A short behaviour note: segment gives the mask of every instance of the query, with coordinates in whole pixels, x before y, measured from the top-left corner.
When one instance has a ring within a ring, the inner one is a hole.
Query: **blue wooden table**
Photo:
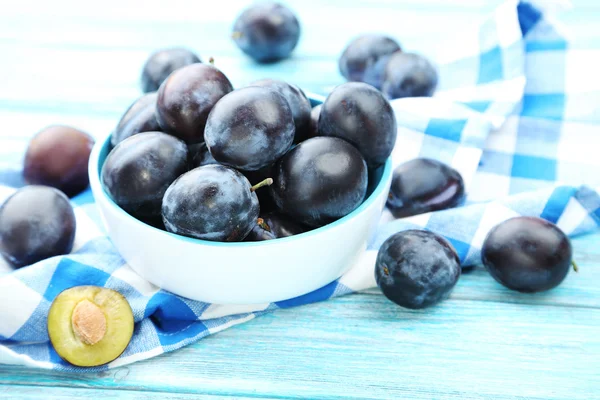
[[[105,373],[72,375],[0,365],[0,399],[56,398],[209,399],[231,396],[238,398],[320,398],[443,399],[594,399],[600,397],[600,234],[574,239],[575,255],[581,271],[571,275],[557,290],[537,295],[523,295],[504,290],[479,267],[464,274],[450,300],[433,309],[419,312],[402,310],[374,290],[308,306],[276,312],[219,333],[179,351]],[[258,67],[241,55],[228,38],[233,17],[248,1],[222,0],[214,4],[194,0],[146,1],[108,0],[98,3],[64,0],[48,2],[25,0],[3,5],[0,14],[0,113],[2,146],[20,142],[47,124],[62,123],[77,126],[99,137],[112,129],[126,106],[139,95],[138,80],[140,68],[150,51],[163,46],[180,45],[195,49],[206,60],[212,56],[237,87],[257,78],[276,77],[297,83],[307,90],[323,94],[342,81],[336,66],[337,56],[349,38],[362,31],[385,30],[397,35],[405,48],[426,54],[435,47],[438,36],[471,22],[493,8],[499,1],[469,0],[453,3],[442,0],[377,1],[343,0],[299,0],[290,3],[303,20],[303,38],[294,58],[272,66]],[[600,46],[600,5],[594,0],[576,0],[572,9],[560,15],[582,46]]]

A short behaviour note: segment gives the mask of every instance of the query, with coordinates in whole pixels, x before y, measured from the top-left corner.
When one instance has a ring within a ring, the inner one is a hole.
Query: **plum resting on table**
[[[295,128],[291,110],[285,98],[276,92],[263,87],[250,86],[232,92],[226,95],[215,105],[208,118],[204,135],[207,146],[214,159],[223,164],[245,171],[255,171],[273,163],[288,151],[294,139]]]
[[[163,131],[171,134],[183,140],[189,144],[204,142],[204,130],[208,116],[214,105],[225,95],[233,90],[231,83],[223,73],[213,66],[195,63],[179,69],[172,73],[163,83],[158,90],[157,107],[157,119]]]
[[[67,126],[57,125],[48,127],[36,134],[30,142],[25,157],[23,174],[26,182],[30,184],[52,186],[64,192],[67,196],[71,197],[85,190],[89,186],[88,167],[89,158],[94,141],[89,135],[77,129]]]
[[[135,101],[124,113],[111,136],[111,142],[112,146],[116,146],[120,142],[129,137],[142,132],[155,131],[160,131],[160,127],[156,118],[156,109],[157,93],[153,92],[142,96]]]
[[[375,276],[378,285],[386,297],[400,306],[411,309],[420,309],[432,306],[447,298],[459,279],[461,272],[460,262],[455,250],[444,238],[430,231],[418,230],[407,230],[395,234],[386,240],[380,248],[376,259]]]
[[[162,204],[162,215],[165,226],[169,232],[205,240],[230,242],[243,240],[254,226],[259,215],[259,203],[250,183],[241,173],[231,168],[221,165],[206,165],[192,170],[179,177],[166,191]]]
[[[394,170],[391,186],[387,202],[387,207],[396,218],[401,218],[449,208],[457,206],[464,200],[465,192],[464,183],[461,175],[455,170],[440,161],[424,158],[418,158],[402,164]]]
[[[297,45],[300,35],[300,25],[294,13],[288,8],[278,3],[272,2],[261,2],[252,5],[240,14],[234,24],[232,37],[239,48],[257,62],[264,63],[274,62],[288,57]]]
[[[188,153],[187,146],[180,140],[170,135],[159,132],[144,132],[128,138],[117,145],[108,155],[102,168],[102,182],[105,189],[116,204],[135,217],[141,219],[150,219],[160,216],[162,199],[166,190],[175,179],[187,170],[188,164]]]
[[[529,293],[538,292],[549,290],[559,285],[566,277],[572,265],[572,248],[568,237],[554,224],[541,218],[531,217],[515,217],[502,222],[491,230],[485,239],[482,249],[482,262],[494,279],[506,287],[517,291]]]
[[[0,208],[0,253],[14,268],[20,268],[54,256],[68,254],[72,250],[76,229],[76,222],[74,212],[68,199],[61,191],[46,186],[30,185],[22,188],[7,199]]]
[[[384,72],[387,62],[394,53],[401,51],[399,44],[393,39],[385,35],[373,34],[366,34],[353,39],[348,45],[340,57],[339,62],[339,69],[342,75],[349,81],[363,82],[380,89],[382,85]]]
[[[279,211],[290,216],[300,223],[313,227],[319,227],[334,221],[354,211],[364,200],[366,193],[368,180],[366,163],[358,150],[346,141],[332,137],[317,137],[306,140],[295,147],[274,165],[274,184],[269,187]]]
[[[323,136],[332,136],[341,138],[351,143],[361,152],[369,167],[376,167],[383,164],[390,155],[396,142],[397,128],[394,112],[390,105],[381,92],[368,84],[356,82],[349,82],[336,87],[328,96],[322,106],[318,124],[319,134]]]
[[[249,235],[246,237],[246,241],[260,241],[269,240],[291,236],[305,232],[310,229],[278,212],[265,213],[258,219]]]
[[[284,97],[290,107],[295,126],[295,132],[294,143],[298,143],[308,138],[310,126],[311,110],[310,102],[303,91],[299,87],[279,80],[267,79],[264,79],[251,83],[250,86],[261,86],[275,91]]]
[[[438,75],[436,70],[432,64],[424,57],[418,54],[397,52],[387,61],[381,90],[388,98],[392,99],[408,97],[429,97],[433,95],[438,83]]]
[[[200,58],[195,54],[189,50],[184,48],[166,48],[155,52],[150,55],[143,68],[141,79],[142,89],[144,93],[153,92],[157,91],[161,85],[173,71],[188,65],[201,62]]]
[[[127,300],[119,293],[111,289],[94,286],[75,286],[61,292],[53,301],[48,313],[48,335],[54,349],[61,358],[73,365],[84,367],[89,367],[103,365],[114,360],[124,352],[133,336],[134,324],[133,312]]]

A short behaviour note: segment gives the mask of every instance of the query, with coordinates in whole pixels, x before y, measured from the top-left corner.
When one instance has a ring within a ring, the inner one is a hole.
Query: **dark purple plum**
[[[76,219],[71,205],[68,198],[59,190],[46,186],[31,185],[21,188],[7,199],[0,208],[0,253],[15,269],[27,266],[48,258],[70,253],[72,249],[76,230]]]
[[[152,53],[144,65],[141,78],[142,89],[144,93],[153,92],[157,91],[161,85],[173,71],[188,65],[197,63],[201,63],[200,58],[194,53],[188,49],[184,48],[165,48]]]
[[[156,118],[156,109],[157,93],[153,92],[144,95],[135,101],[127,110],[121,118],[111,137],[111,142],[112,146],[116,146],[120,142],[129,137],[142,132],[157,131],[161,129]]]
[[[433,95],[438,83],[438,75],[434,66],[423,56],[417,54],[400,52],[394,54],[388,61],[385,70],[384,78],[381,90],[388,98],[392,99],[410,97],[429,97]]]
[[[295,126],[295,132],[294,143],[298,143],[308,138],[310,126],[311,110],[310,101],[302,90],[297,86],[278,80],[268,79],[264,79],[250,83],[250,86],[256,86],[265,87],[275,91],[285,98],[291,110]]]
[[[349,82],[336,87],[329,95],[323,103],[318,124],[319,134],[323,136],[332,136],[341,138],[351,143],[361,152],[369,167],[376,167],[382,165],[390,155],[396,142],[397,128],[394,112],[390,104],[378,90],[368,84],[356,82]]]
[[[241,173],[231,168],[220,165],[207,165],[192,170],[179,177],[169,188],[164,196],[162,207],[162,215],[165,226],[169,232],[185,236],[206,240],[227,242],[242,241],[252,229],[259,215],[259,203],[250,183]]]
[[[339,69],[342,75],[349,81],[363,82],[380,89],[383,82],[383,76],[387,62],[394,53],[401,51],[400,45],[393,39],[387,36],[378,34],[366,34],[353,39],[348,45],[340,57],[339,62]]]
[[[461,268],[459,258],[455,250],[448,241],[433,232],[421,230],[407,230],[395,234],[386,240],[380,248],[376,259],[375,276],[377,284],[388,299],[403,307],[411,309],[423,309],[434,305],[447,298],[456,284],[461,274]]]
[[[191,145],[188,146],[190,162],[190,170],[204,165],[219,164],[212,156],[209,151],[205,143],[201,143],[197,144]]]
[[[231,83],[221,71],[211,65],[199,64],[192,64],[175,71],[165,80],[158,90],[157,107],[157,119],[163,130],[183,140],[190,145],[204,141],[204,130],[209,113],[217,102],[225,95],[233,90]]]
[[[311,116],[310,125],[309,138],[319,136],[318,131],[318,123],[321,111],[322,105],[323,104],[320,104],[312,108],[310,116]]]
[[[465,197],[465,189],[462,177],[458,171],[439,161],[425,158],[418,158],[401,164],[394,171],[391,186],[387,202],[387,206],[396,219],[454,207],[462,203]]]
[[[494,227],[487,235],[482,248],[482,262],[494,279],[509,289],[527,293],[547,291],[559,285],[566,277],[572,265],[572,246],[567,236],[554,224],[538,217],[516,217],[507,220]]]
[[[28,184],[51,186],[63,191],[67,196],[72,197],[86,189],[89,185],[88,166],[89,158],[94,141],[92,137],[80,130],[69,126],[56,125],[47,127],[38,133],[31,139],[25,155],[23,175],[25,180]]]
[[[281,60],[289,57],[299,41],[300,33],[300,24],[294,13],[288,8],[276,2],[260,2],[252,5],[240,14],[234,24],[232,37],[239,48],[258,63],[269,63]]]
[[[255,171],[273,163],[289,150],[293,142],[295,129],[291,110],[285,98],[276,92],[263,87],[250,86],[232,92],[223,97],[214,107],[208,118],[204,135],[207,146],[214,159],[223,164],[245,171]]]
[[[313,227],[322,226],[345,216],[357,208],[365,198],[368,180],[366,163],[358,150],[346,141],[331,137],[317,137],[306,140],[295,147],[284,156],[274,167],[274,183],[270,188],[278,210],[290,216],[300,223]]]
[[[101,177],[105,189],[116,204],[136,218],[147,220],[160,216],[162,199],[166,190],[177,177],[188,170],[188,149],[184,142],[170,135],[159,132],[144,132],[126,139],[117,145],[108,155],[102,168]]]
[[[305,232],[310,229],[284,215],[276,212],[270,212],[272,213],[263,214],[261,218],[258,219],[253,228],[245,240],[248,241],[261,241],[287,237]]]

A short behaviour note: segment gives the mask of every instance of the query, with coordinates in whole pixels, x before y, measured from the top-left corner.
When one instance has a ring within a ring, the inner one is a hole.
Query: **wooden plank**
[[[228,330],[172,354],[100,374],[65,374],[0,365],[0,399],[58,398],[209,399],[230,395],[240,398],[282,398],[523,399],[590,399],[596,397],[600,381],[600,339],[597,334],[600,323],[600,234],[574,240],[581,273],[571,275],[556,291],[532,296],[509,292],[493,281],[481,268],[463,276],[451,299],[432,311],[405,312],[384,299],[377,290],[272,314]],[[185,45],[197,50],[205,59],[211,54],[237,87],[266,76],[288,80],[314,92],[325,93],[342,80],[337,71],[337,58],[348,39],[359,32],[384,30],[397,36],[406,49],[427,53],[438,45],[439,38],[490,11],[498,1],[472,0],[451,3],[444,0],[376,0],[368,3],[358,0],[297,0],[289,2],[300,14],[304,28],[302,40],[292,59],[270,66],[258,66],[244,57],[227,37],[235,13],[248,3],[244,0],[225,0],[209,10],[203,2],[185,0],[134,2],[107,0],[95,8],[76,0],[46,2],[24,0],[4,6],[0,18],[0,77],[0,118],[3,122],[2,138],[26,138],[48,123],[72,123],[99,137],[112,128],[127,105],[139,95],[138,80],[141,67],[150,50],[167,45]],[[574,8],[559,15],[582,44],[597,44],[600,32],[597,28],[600,3],[595,0],[574,0]]]
[[[486,299],[486,292],[479,294],[483,301],[462,298],[460,286],[452,299],[433,309],[422,311],[405,311],[392,304],[381,295],[359,294],[290,310],[282,310],[228,330],[172,354],[100,374],[68,374],[0,366],[0,384],[16,384],[192,393],[198,394],[311,398],[493,399],[590,399],[591,390],[600,386],[600,338],[597,334],[600,323],[600,307],[589,305],[551,305],[544,299],[507,303]],[[600,234],[575,239],[577,253],[583,260],[584,270],[600,270],[598,252],[587,253],[600,238]],[[461,287],[469,287],[473,274],[462,277]]]
[[[43,400],[67,400],[88,398],[102,400],[120,399],[123,400],[215,400],[225,398],[221,396],[199,395],[184,393],[173,393],[155,392],[111,390],[97,390],[81,388],[66,388],[62,387],[44,388],[43,395],[40,394],[40,388],[36,386],[6,385],[0,386],[0,398],[9,400],[18,399],[24,400],[35,399],[39,399],[43,396]],[[263,397],[243,397],[235,396],[239,399],[274,399]]]
[[[557,307],[533,307],[529,305],[449,301],[442,307],[422,313],[401,311],[379,296],[355,295],[317,305],[276,313],[209,338],[176,353],[98,375],[69,375],[10,367],[0,369],[0,383],[140,390],[221,395],[291,396],[301,398],[379,398],[426,399],[435,398],[462,399],[589,399],[589,390],[600,385],[599,368],[600,340],[596,334],[600,318],[600,310]]]

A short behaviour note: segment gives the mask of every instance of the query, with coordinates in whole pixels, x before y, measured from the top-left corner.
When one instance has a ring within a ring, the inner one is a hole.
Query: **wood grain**
[[[484,278],[483,274],[465,274],[451,299],[433,309],[425,311],[405,311],[392,304],[379,294],[358,294],[290,310],[282,310],[228,330],[174,353],[105,373],[92,375],[69,375],[10,367],[0,367],[0,384],[11,384],[223,395],[295,398],[456,399],[589,399],[591,389],[600,385],[600,338],[597,334],[600,323],[600,306],[597,301],[583,306],[563,305],[559,302],[577,294],[567,291],[554,293],[555,305],[543,296],[516,296],[501,287],[496,288],[497,300],[473,298],[468,289],[474,281]],[[577,257],[581,258],[581,274],[600,269],[600,254],[597,249],[590,251],[600,238],[599,234],[574,240]],[[483,287],[479,297],[486,296]]]
[[[222,399],[224,396],[197,395],[186,393],[177,393],[149,392],[129,390],[125,391],[117,390],[93,390],[77,388],[68,388],[56,387],[54,388],[45,388],[43,394],[43,399],[48,400],[67,400],[87,398],[102,400],[122,399],[131,400],[213,400]],[[33,386],[5,385],[0,387],[0,398],[7,399],[39,399],[41,396],[39,387]],[[257,399],[257,397],[242,397],[236,396],[237,399]],[[266,400],[275,398],[260,397]]]

